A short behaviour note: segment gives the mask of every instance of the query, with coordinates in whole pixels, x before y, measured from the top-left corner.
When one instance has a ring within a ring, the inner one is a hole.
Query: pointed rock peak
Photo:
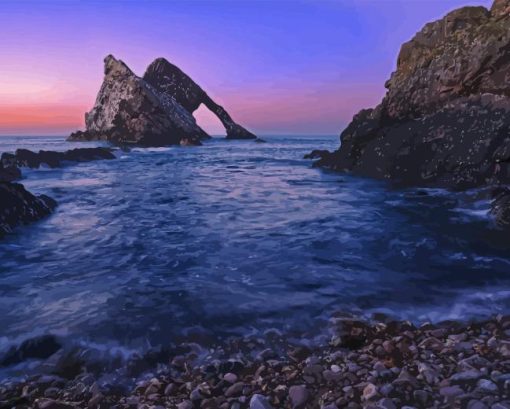
[[[510,0],[495,0],[492,6],[491,11],[491,15],[494,17],[499,17],[506,16],[510,15]]]
[[[117,58],[110,54],[104,58],[104,71],[105,75],[132,75],[133,73],[127,65],[123,61],[115,59]]]
[[[144,77],[148,75],[162,74],[177,73],[184,73],[179,68],[164,58],[156,58],[147,68]]]

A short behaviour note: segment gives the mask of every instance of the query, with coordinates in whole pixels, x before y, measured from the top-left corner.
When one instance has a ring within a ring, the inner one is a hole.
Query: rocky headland
[[[22,184],[14,182],[22,178],[22,173],[19,167],[38,168],[44,165],[53,168],[59,167],[71,162],[84,162],[98,160],[107,160],[116,159],[110,148],[78,148],[63,152],[45,151],[34,152],[26,149],[17,149],[15,153],[3,153],[0,158],[0,238],[17,226],[34,222],[51,214],[57,205],[56,201],[45,195],[36,196],[26,190]]]
[[[490,10],[483,7],[465,7],[452,11],[440,20],[427,24],[408,42],[401,47],[396,69],[386,83],[387,94],[377,107],[360,111],[341,134],[341,146],[336,152],[314,152],[319,158],[317,166],[390,181],[398,185],[439,187],[459,189],[506,184],[510,179],[510,0],[496,0]]]
[[[225,109],[213,101],[202,88],[177,67],[161,57],[150,64],[142,78],[136,76],[125,63],[110,55],[105,58],[104,80],[97,96],[95,104],[91,111],[85,114],[86,130],[73,133],[67,140],[78,141],[103,140],[122,145],[162,146],[171,145],[199,145],[201,140],[209,138],[208,134],[198,126],[192,114],[202,103],[212,111],[224,125],[229,139],[256,139],[254,135],[233,121]]]

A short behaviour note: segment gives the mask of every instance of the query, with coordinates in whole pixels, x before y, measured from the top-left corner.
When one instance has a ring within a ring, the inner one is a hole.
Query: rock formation
[[[56,202],[49,197],[44,195],[36,196],[27,191],[21,184],[15,183],[10,183],[2,182],[0,185],[0,237],[9,232],[17,225],[25,224],[36,221],[50,214],[56,206]]]
[[[110,55],[105,58],[105,77],[92,110],[85,114],[86,130],[73,133],[67,140],[105,140],[118,144],[134,144],[148,146],[160,146],[176,144],[189,145],[199,145],[201,140],[210,137],[196,123],[192,113],[202,102],[214,112],[225,126],[228,138],[254,138],[256,137],[234,122],[228,113],[208,97],[203,90],[178,68],[163,59],[157,59],[148,68],[143,79],[137,76],[121,61]]]
[[[453,11],[440,20],[428,24],[400,49],[396,70],[386,84],[387,94],[378,107],[360,111],[342,133],[340,149],[332,153],[323,154],[317,165],[360,175],[389,180],[407,185],[437,186],[451,188],[466,188],[495,183],[508,183],[510,179],[510,0],[496,0],[490,10],[480,7],[466,7]]]
[[[17,166],[11,166],[13,165],[6,166],[5,167],[0,159],[0,183],[5,182],[11,182],[21,178],[21,172]]]
[[[96,160],[105,160],[116,159],[110,148],[94,147],[96,148],[78,148],[62,152],[40,150],[38,153],[25,149],[17,149],[14,154],[8,153],[2,153],[0,160],[0,164],[12,169],[21,166],[33,168],[38,168],[43,164],[53,168],[61,166],[64,162],[84,162]]]
[[[257,137],[233,121],[231,117],[224,108],[213,101],[202,88],[180,69],[163,58],[158,58],[149,65],[143,77],[144,80],[152,86],[159,92],[169,98],[173,98],[183,107],[192,114],[202,103],[215,114],[222,123],[226,130],[226,136],[230,139],[253,139]]]
[[[61,166],[67,162],[81,162],[115,158],[111,149],[98,147],[96,148],[80,148],[69,150],[64,152],[46,151],[33,152],[26,149],[19,149],[14,153],[3,153],[0,158],[0,237],[11,231],[16,226],[36,221],[48,215],[53,211],[57,204],[53,199],[45,195],[36,196],[26,190],[22,184],[12,182],[21,178],[21,172],[18,166],[36,168],[45,165],[52,168]]]

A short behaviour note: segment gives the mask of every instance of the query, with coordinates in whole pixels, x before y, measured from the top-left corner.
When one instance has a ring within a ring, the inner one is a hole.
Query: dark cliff
[[[336,152],[323,154],[317,165],[360,175],[389,180],[407,185],[438,186],[456,189],[510,182],[510,0],[496,0],[490,11],[482,7],[466,7],[453,11],[440,20],[428,24],[400,49],[396,70],[386,84],[387,94],[377,108],[360,111],[341,134],[341,146]]]

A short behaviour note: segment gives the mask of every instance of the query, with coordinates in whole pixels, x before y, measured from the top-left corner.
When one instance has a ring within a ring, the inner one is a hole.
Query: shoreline
[[[135,387],[129,389],[99,381],[100,377],[88,371],[69,378],[53,375],[41,375],[17,382],[0,384],[0,408],[177,408],[181,409],[204,408],[238,409],[301,408],[442,408],[501,409],[510,408],[510,316],[500,316],[480,321],[462,323],[454,321],[416,326],[407,321],[368,322],[343,316],[332,318],[332,335],[329,342],[316,346],[306,346],[306,338],[298,345],[289,343],[283,351],[277,353],[273,348],[260,349],[264,342],[231,345],[230,359],[218,360],[211,355],[198,362],[197,350],[190,345],[179,345],[168,360],[159,362],[157,354],[153,355],[150,369],[147,355],[139,359],[138,364],[147,368]]]

